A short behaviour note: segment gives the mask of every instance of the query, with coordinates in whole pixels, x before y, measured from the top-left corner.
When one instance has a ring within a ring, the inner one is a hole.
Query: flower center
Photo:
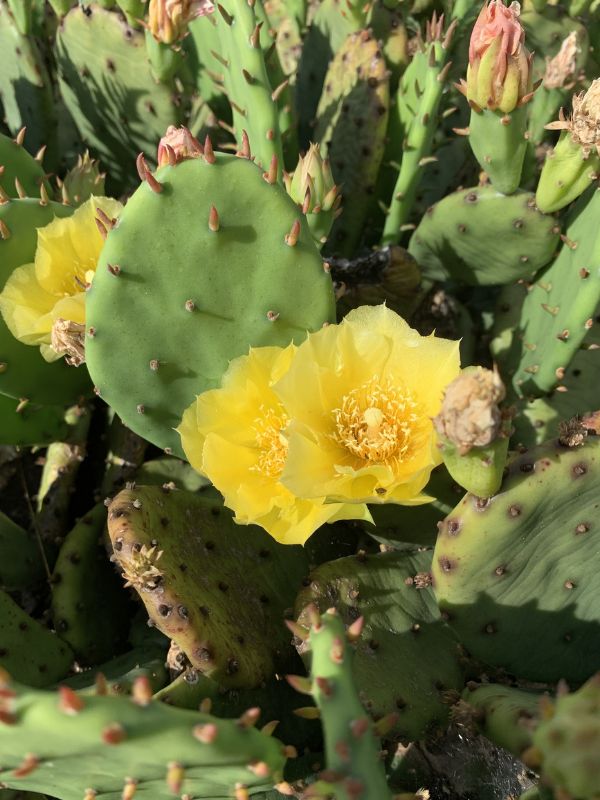
[[[283,470],[287,455],[288,443],[282,432],[288,424],[289,419],[281,407],[277,408],[261,406],[261,415],[255,419],[253,428],[255,435],[256,444],[259,450],[258,462],[252,469],[261,473],[267,477],[272,478],[278,477]]]
[[[423,419],[423,414],[418,402],[412,393],[388,379],[385,383],[380,383],[376,376],[369,381],[349,393],[343,397],[341,407],[333,411],[336,427],[333,438],[355,456],[370,463],[387,463],[391,461],[405,461],[412,453],[415,436]]]

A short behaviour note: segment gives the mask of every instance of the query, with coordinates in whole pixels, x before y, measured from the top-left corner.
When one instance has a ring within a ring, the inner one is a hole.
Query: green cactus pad
[[[0,512],[0,586],[9,591],[19,589],[31,588],[45,576],[44,566],[38,543],[34,535],[23,529],[4,514]],[[0,399],[0,415],[2,415],[1,404]]]
[[[68,645],[57,636],[31,617],[16,604],[6,592],[0,590],[0,667],[11,672],[19,675],[21,681],[29,686],[44,687],[52,684],[66,676],[73,662],[73,656]],[[3,727],[0,723],[0,732]]]
[[[561,383],[564,372],[595,322],[594,316],[600,300],[600,231],[597,223],[600,212],[600,193],[591,189],[573,207],[567,219],[565,241],[558,256],[550,266],[537,277],[523,303],[519,325],[522,350],[520,362],[513,379],[513,385],[518,394],[528,397],[542,395]]]
[[[56,629],[73,650],[78,660],[84,664],[97,663],[110,657],[125,637],[129,624],[126,601],[127,597],[108,559],[102,540],[106,517],[106,510],[103,504],[98,504],[78,522],[62,544],[54,569],[52,579],[52,615]]]
[[[103,685],[106,680],[106,693],[115,695],[130,694],[136,679],[140,677],[147,678],[153,691],[158,693],[167,683],[169,678],[165,662],[167,652],[165,647],[160,647],[155,644],[147,644],[135,648],[123,654],[67,679],[60,682],[85,694],[96,694],[99,684]],[[198,707],[199,703],[195,703],[194,710]]]
[[[523,165],[527,149],[526,129],[527,125],[527,110],[525,106],[521,106],[506,114],[501,111],[487,109],[471,111],[469,130],[469,142],[475,156],[496,190],[506,195],[512,195],[520,186]]]
[[[600,577],[596,568],[598,480],[600,472],[600,438],[589,435],[585,445],[569,449],[553,442],[521,455],[512,462],[500,493],[486,501],[467,494],[441,526],[433,563],[434,588],[441,610],[472,655],[497,668],[502,668],[520,677],[540,681],[583,681],[596,670],[600,653]]]
[[[164,189],[157,194],[145,183],[133,195],[108,238],[87,301],[88,335],[86,339],[86,362],[100,395],[112,406],[128,427],[157,445],[183,456],[178,435],[174,429],[197,394],[218,385],[230,359],[248,352],[248,346],[287,345],[335,318],[332,284],[304,219],[282,187],[265,182],[258,167],[246,158],[215,154],[215,164],[198,157],[160,170],[156,174]],[[298,221],[301,228],[296,246],[286,244],[286,236]],[[212,207],[218,212],[218,231],[208,227]],[[117,277],[108,270],[108,265],[121,268]]]
[[[108,171],[109,179],[118,185],[130,184],[135,174],[135,157],[140,150],[153,151],[169,125],[181,123],[184,103],[177,103],[169,86],[154,82],[146,56],[144,35],[127,26],[119,15],[92,4],[84,8],[80,6],[72,9],[61,22],[57,36],[56,49],[61,94],[85,142],[91,146]]]
[[[63,408],[56,406],[40,406],[28,403],[24,405],[14,398],[6,396],[0,394],[0,445],[33,446],[43,446],[65,437],[69,431],[69,427],[65,420],[65,413]]]
[[[27,690],[17,684],[3,683],[3,709],[7,723],[0,726],[0,750],[3,755],[0,779],[5,787],[51,792],[60,800],[80,800],[86,796],[112,799],[137,796],[161,800],[184,796],[213,800],[235,797],[236,788],[247,788],[249,795],[271,788],[281,777],[286,757],[284,747],[279,741],[234,720],[221,720],[206,714],[178,709],[141,697],[137,703],[126,697],[77,695],[70,690],[60,692]]]
[[[236,526],[229,511],[190,493],[153,487],[140,487],[121,492],[109,507],[109,531],[116,559],[128,582],[138,591],[152,620],[161,631],[174,640],[186,655],[193,668],[227,686],[257,686],[286,664],[290,657],[289,638],[282,623],[285,610],[290,607],[307,569],[303,548],[280,545],[257,527]]]
[[[451,194],[429,209],[411,238],[409,250],[421,267],[424,277],[434,280],[452,279],[472,285],[504,284],[533,275],[550,261],[557,246],[559,229],[554,219],[543,215],[535,209],[534,196],[524,191],[507,197],[489,186],[471,188]]]
[[[396,736],[413,741],[444,727],[449,709],[445,694],[462,686],[462,675],[458,660],[458,645],[453,635],[441,619],[431,590],[427,585],[432,553],[392,552],[370,556],[348,557],[322,565],[312,572],[310,586],[301,592],[296,602],[296,611],[300,624],[307,624],[307,606],[315,602],[321,611],[335,605],[345,622],[350,623],[363,614],[365,618],[364,632],[358,644],[353,664],[354,676],[367,708],[377,717],[398,711],[398,719],[393,731]]]
[[[26,398],[35,403],[50,404],[59,404],[72,402],[90,391],[89,376],[84,368],[70,368],[62,359],[52,363],[45,362],[38,347],[21,344],[10,332],[0,316],[0,374],[0,393],[19,399]],[[19,199],[0,204],[0,219],[9,233],[7,238],[0,237],[0,291],[14,269],[24,264],[33,262],[37,245],[37,228],[48,224],[56,217],[70,216],[74,210],[70,207],[51,202],[43,204],[37,199]]]
[[[0,186],[8,196],[14,198],[19,195],[15,185],[15,179],[18,179],[25,192],[32,197],[39,197],[41,185],[45,180],[43,167],[24,147],[9,137],[0,134]]]
[[[368,31],[361,31],[349,35],[329,66],[317,112],[317,121],[314,137],[321,146],[322,155],[329,159],[335,183],[341,187],[343,210],[330,235],[327,250],[347,255],[353,255],[359,242],[366,217],[371,205],[378,172],[383,157],[389,108],[389,73],[378,43]]]

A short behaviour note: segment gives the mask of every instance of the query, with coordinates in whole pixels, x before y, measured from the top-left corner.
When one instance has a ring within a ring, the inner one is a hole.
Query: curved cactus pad
[[[434,588],[440,607],[466,647],[475,657],[524,678],[540,681],[584,681],[597,669],[600,657],[600,577],[597,567],[598,538],[600,533],[597,508],[600,467],[600,438],[588,435],[586,445],[569,448],[551,442],[515,458],[499,494],[487,501],[467,494],[441,526],[433,563]]]
[[[263,179],[262,171],[248,159],[216,154],[212,159],[196,158],[156,172],[163,191],[155,192],[145,182],[133,195],[107,240],[86,305],[89,324],[86,346],[88,368],[101,395],[132,430],[156,444],[182,455],[178,434],[173,430],[196,395],[217,385],[230,360],[248,352],[248,346],[281,345],[302,341],[307,333],[334,319],[333,288],[304,218],[282,188]]]
[[[140,595],[152,620],[163,633],[173,639],[185,656],[182,663],[228,686],[257,686],[286,665],[293,652],[283,622],[285,610],[292,606],[296,592],[306,574],[306,558],[301,547],[280,545],[258,527],[235,525],[229,511],[214,501],[186,492],[155,487],[137,487],[120,493],[110,505],[108,522],[115,558],[128,582]]]

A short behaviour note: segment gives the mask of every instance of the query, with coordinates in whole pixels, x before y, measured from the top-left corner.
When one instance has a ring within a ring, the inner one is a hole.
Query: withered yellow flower
[[[68,348],[58,352],[53,348],[53,329],[57,323],[61,334],[57,338],[55,330],[54,342],[64,340],[67,329],[76,330],[85,323],[85,289],[92,281],[103,244],[95,219],[98,207],[111,219],[116,218],[123,207],[117,201],[104,197],[92,197],[78,208],[70,217],[56,219],[38,231],[37,246],[34,263],[16,268],[8,279],[0,296],[0,312],[8,328],[15,337],[25,344],[39,346],[45,359],[51,361],[58,359]]]
[[[439,412],[445,388],[458,375],[460,368],[459,343],[430,336],[422,336],[385,305],[355,309],[338,325],[329,326],[310,336],[298,348],[289,370],[274,387],[291,420],[287,429],[288,451],[281,483],[300,498],[326,497],[329,503],[392,503],[415,505],[433,499],[422,493],[432,471],[441,461],[432,420]]]
[[[208,478],[223,495],[225,504],[235,512],[235,521],[241,524],[258,524],[278,541],[285,544],[303,544],[315,530],[325,523],[348,518],[371,519],[367,507],[324,502],[324,498],[299,499],[279,481],[287,456],[287,441],[285,431],[289,421],[288,411],[273,391],[272,386],[285,375],[293,360],[296,348],[291,345],[286,348],[266,347],[251,349],[248,355],[233,360],[223,377],[221,387],[201,394],[185,412],[178,430],[186,456],[193,467]]]

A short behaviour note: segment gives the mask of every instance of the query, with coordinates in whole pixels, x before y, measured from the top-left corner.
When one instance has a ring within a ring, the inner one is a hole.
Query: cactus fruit
[[[583,433],[578,439],[586,443],[571,447],[553,442],[513,459],[499,494],[485,501],[468,494],[442,523],[433,561],[433,586],[440,608],[463,643],[476,658],[524,678],[542,681],[566,680],[580,682],[590,677],[597,665],[600,647],[596,633],[600,620],[596,599],[600,587],[594,561],[598,464],[600,456],[600,438]],[[523,646],[535,640],[535,647]]]
[[[62,195],[75,205],[80,205],[93,196],[105,196],[105,174],[100,171],[98,161],[91,158],[87,149],[83,156],[79,154],[77,162],[68,172],[60,185]]]
[[[358,618],[347,631],[341,618],[333,608],[321,615],[315,605],[306,609],[311,618],[310,629],[300,629],[310,651],[311,680],[293,675],[288,678],[289,682],[305,694],[312,695],[317,705],[323,726],[327,767],[304,796],[314,798],[327,798],[333,796],[342,800],[351,800],[357,796],[366,800],[392,800],[392,794],[387,785],[384,767],[381,761],[377,736],[388,732],[395,720],[395,714],[385,717],[374,725],[363,707],[353,678],[353,644],[360,633],[362,618]]]
[[[22,682],[30,686],[39,687],[49,686],[65,677],[73,663],[73,655],[68,645],[19,607],[15,601],[5,592],[0,589],[0,667],[7,670],[17,671]]]
[[[296,602],[296,615],[300,624],[306,625],[310,617],[308,608],[314,603],[322,610],[334,604],[345,622],[349,624],[364,615],[364,632],[358,644],[353,661],[353,674],[366,707],[377,718],[394,712],[398,715],[392,730],[395,737],[413,741],[444,727],[449,712],[448,696],[463,684],[456,640],[441,619],[431,590],[429,574],[431,553],[403,551],[344,558],[322,565],[311,573],[309,586],[300,593]],[[383,609],[375,600],[383,595],[388,599]],[[298,649],[303,654],[306,648],[301,642]]]
[[[338,188],[334,183],[329,163],[321,157],[318,145],[311,144],[307,153],[300,157],[298,164],[293,174],[283,176],[287,192],[302,210],[306,217],[316,243],[320,248],[326,241],[335,217],[335,213],[340,204],[341,197]]]
[[[199,798],[247,797],[261,790],[269,789],[280,780],[288,751],[279,741],[237,720],[220,720],[207,714],[172,708],[152,700],[145,682],[141,680],[132,698],[115,696],[83,696],[64,686],[57,691],[28,690],[3,677],[0,746],[3,757],[0,779],[5,787],[45,791],[51,786],[53,795],[61,800],[74,800],[85,797],[149,795],[154,800],[168,800],[185,792]]]
[[[101,542],[106,520],[106,511],[103,504],[99,504],[81,519],[65,539],[61,547],[52,575],[52,614],[55,627],[62,639],[70,645],[79,662],[83,664],[97,664],[110,656],[123,640],[128,628],[126,600],[117,577],[108,560]]]
[[[334,317],[332,286],[307,225],[282,187],[262,178],[261,170],[247,158],[212,154],[212,145],[202,156],[161,168],[151,180],[158,181],[159,193],[145,182],[133,195],[107,239],[92,287],[87,295],[86,362],[98,392],[113,407],[129,428],[156,444],[182,456],[179,438],[174,429],[197,394],[217,385],[230,359],[247,352],[248,346],[286,345],[292,340],[299,341]],[[185,239],[186,245],[172,269],[172,247]],[[170,336],[165,338],[163,326],[168,319]],[[145,326],[145,337],[139,337],[140,320]],[[124,346],[129,356],[123,359]]]
[[[410,240],[409,251],[418,262],[425,278],[433,280],[451,279],[471,285],[504,284],[532,276],[550,261],[557,247],[559,230],[555,220],[536,211],[533,194],[520,192],[507,197],[501,194],[492,186],[467,189],[448,195],[426,213]],[[498,246],[490,249],[489,242],[494,241]]]
[[[600,237],[596,223],[600,207],[600,193],[590,190],[573,207],[567,218],[563,244],[558,256],[536,279],[528,293],[522,307],[519,338],[522,343],[520,363],[513,377],[513,386],[518,394],[525,397],[538,396],[560,385],[565,370],[594,324],[596,309],[600,301],[600,272],[597,267],[600,257]]]
[[[279,545],[259,529],[236,526],[227,510],[190,493],[156,487],[139,487],[121,492],[109,506],[109,530],[115,558],[127,581],[139,594],[156,626],[175,641],[185,655],[181,662],[227,686],[257,686],[285,664],[289,656],[285,632],[280,625],[284,610],[289,607],[306,571],[306,562],[301,548]]]

